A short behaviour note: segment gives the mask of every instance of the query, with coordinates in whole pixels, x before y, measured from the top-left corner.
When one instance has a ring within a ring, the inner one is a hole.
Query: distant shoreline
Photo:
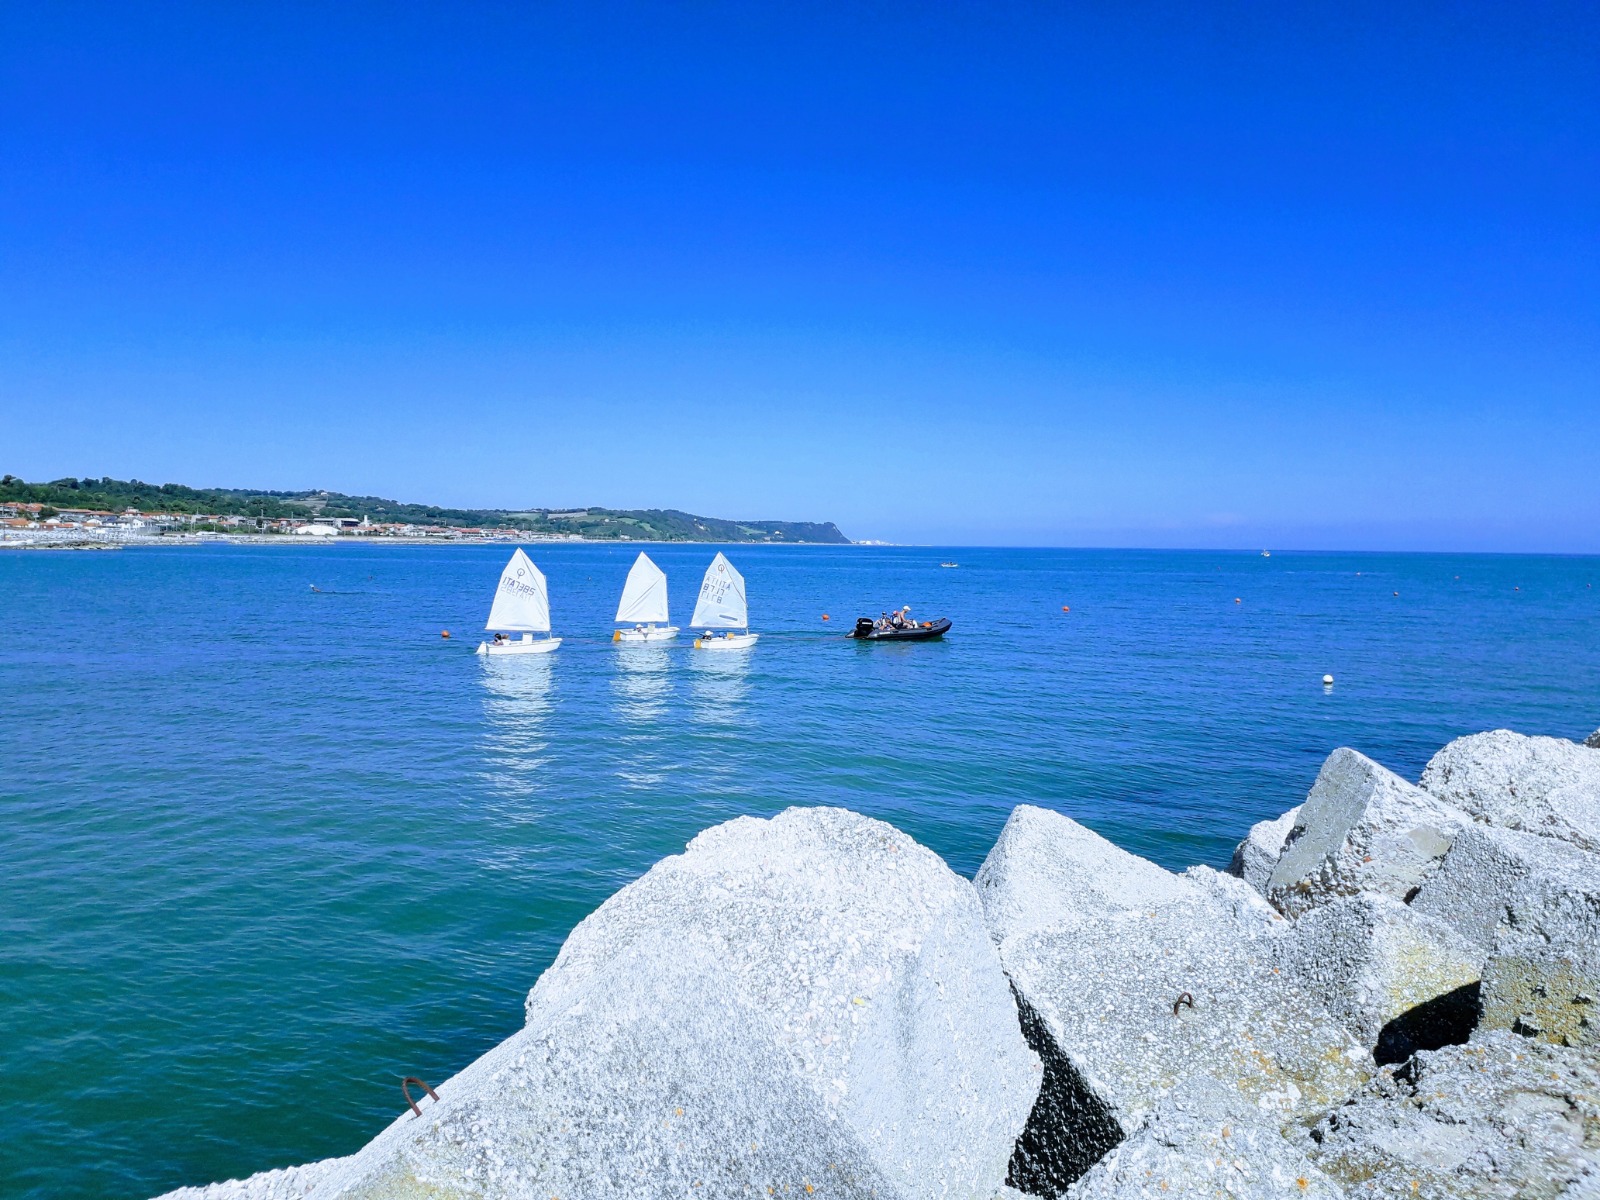
[[[267,546],[334,546],[338,545],[455,546],[611,545],[632,546],[719,545],[746,547],[761,546],[844,546],[871,545],[881,548],[892,543],[780,541],[746,542],[688,539],[668,540],[589,538],[570,536],[547,538],[490,537],[470,538],[341,535],[332,537],[317,537],[287,534],[206,534],[201,535],[147,536],[99,540],[81,539],[46,540],[0,539],[0,550],[118,550],[137,547],[190,546],[225,544]]]

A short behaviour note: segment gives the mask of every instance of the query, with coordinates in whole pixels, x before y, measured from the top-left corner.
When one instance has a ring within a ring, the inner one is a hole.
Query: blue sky
[[[204,484],[324,488],[451,504],[663,506],[733,517],[833,519],[855,537],[953,543],[1600,551],[1600,17],[1593,5],[528,5],[282,4],[4,6],[0,18],[0,467],[30,479],[91,474]]]

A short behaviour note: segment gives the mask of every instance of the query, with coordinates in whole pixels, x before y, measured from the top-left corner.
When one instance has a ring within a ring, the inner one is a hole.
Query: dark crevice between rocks
[[[1054,1200],[1124,1139],[1123,1131],[1106,1103],[1096,1096],[1053,1039],[1039,1015],[1012,986],[1024,1038],[1042,1061],[1043,1073],[1039,1094],[1011,1156],[1006,1183],[1021,1192]]]
[[[1404,1062],[1419,1050],[1436,1050],[1448,1045],[1465,1043],[1478,1023],[1480,1010],[1480,982],[1474,982],[1443,994],[1411,1009],[1387,1023],[1380,1032],[1374,1052],[1375,1061],[1380,1066]]]

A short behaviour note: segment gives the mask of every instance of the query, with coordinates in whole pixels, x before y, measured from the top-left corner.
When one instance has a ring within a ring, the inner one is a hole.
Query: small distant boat
[[[670,640],[678,635],[679,629],[668,624],[668,595],[666,574],[642,551],[629,571],[615,619],[615,623],[632,623],[632,628],[615,630],[613,642],[636,644]]]
[[[857,620],[854,630],[847,637],[862,640],[884,641],[929,640],[941,638],[951,627],[951,621],[946,618],[939,618],[931,622],[909,623],[900,628],[880,628],[871,618],[862,617]]]
[[[748,632],[748,607],[744,579],[720,551],[712,561],[705,575],[690,624],[691,629],[698,628],[706,631],[693,642],[695,649],[718,650],[744,649],[754,645],[760,635]]]
[[[1270,558],[1271,554],[1269,550],[1264,549],[1260,552],[1260,556],[1264,558]]]
[[[485,655],[549,653],[560,645],[561,639],[548,637],[551,627],[546,578],[519,547],[514,552],[502,573],[485,629],[496,632],[493,641],[480,643],[475,653]],[[521,634],[516,640],[504,635],[509,633]],[[542,639],[533,636],[540,633],[546,634]]]
[[[940,566],[943,568],[955,568],[959,567],[959,563],[955,562],[941,562]]]

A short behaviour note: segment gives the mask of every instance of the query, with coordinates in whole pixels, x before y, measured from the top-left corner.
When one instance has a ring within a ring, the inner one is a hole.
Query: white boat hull
[[[753,633],[743,633],[741,634],[713,635],[698,637],[693,641],[694,648],[707,650],[726,651],[747,649],[755,644],[760,635]]]
[[[561,638],[546,638],[534,639],[528,636],[518,640],[509,640],[498,643],[481,641],[475,653],[483,655],[537,654],[551,652],[561,644]]]
[[[647,627],[618,630],[614,632],[614,641],[623,644],[638,644],[667,641],[675,638],[680,631],[678,627],[652,625]]]

